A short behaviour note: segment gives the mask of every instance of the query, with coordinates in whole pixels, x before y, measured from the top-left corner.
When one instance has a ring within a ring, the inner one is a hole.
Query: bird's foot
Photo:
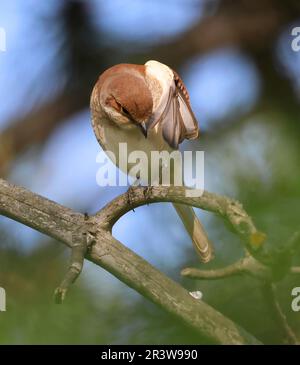
[[[128,188],[127,193],[127,204],[131,207],[135,206],[134,205],[134,203],[135,191],[138,186],[134,185],[132,185]],[[132,208],[132,211],[135,212],[134,208]]]
[[[150,198],[152,193],[153,186],[148,186],[144,187],[143,193],[146,200],[147,202]],[[148,205],[149,205],[148,201],[147,204]]]

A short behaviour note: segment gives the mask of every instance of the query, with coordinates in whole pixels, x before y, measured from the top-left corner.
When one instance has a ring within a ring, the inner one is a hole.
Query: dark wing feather
[[[197,138],[199,133],[199,129],[197,120],[191,108],[189,95],[186,87],[179,75],[173,70],[174,80],[178,94],[179,103],[180,107],[180,113],[186,130],[186,134],[184,138],[191,139]]]
[[[177,149],[179,144],[181,143],[184,138],[185,133],[185,129],[180,110],[179,100],[175,92],[170,87],[170,93],[168,103],[166,108],[163,114],[162,123],[162,128],[163,136],[166,141],[172,148]]]
[[[166,106],[160,117],[155,120],[151,127],[161,122],[162,128],[163,136],[167,143],[173,148],[177,149],[179,144],[185,139],[194,139],[198,137],[199,130],[198,123],[190,105],[189,96],[185,86],[179,76],[174,71],[174,81],[170,87],[168,99]]]
[[[168,99],[164,98],[157,110],[153,113],[152,117],[147,124],[149,129],[153,129],[156,125],[160,125],[162,128],[163,137],[170,146],[177,149],[179,144],[185,139],[194,139],[198,137],[199,128],[198,127],[198,123],[190,105],[189,96],[186,88],[182,81],[176,72],[172,71],[174,76],[169,88]],[[163,107],[162,103],[165,103],[164,110]]]
[[[180,113],[185,129],[185,134],[184,138],[189,139],[193,139],[198,137],[199,131],[198,123],[191,108],[189,101],[188,101],[183,93],[179,90],[178,94],[177,96],[179,105]]]

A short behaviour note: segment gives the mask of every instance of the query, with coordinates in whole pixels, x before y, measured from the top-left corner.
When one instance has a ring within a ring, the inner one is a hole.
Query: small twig
[[[294,233],[287,242],[285,246],[287,250],[289,250],[291,255],[293,255],[296,251],[300,249],[300,231],[298,231]]]
[[[280,305],[276,295],[276,287],[274,283],[266,283],[263,287],[263,291],[266,296],[274,314],[275,319],[279,325],[282,329],[286,336],[288,343],[294,345],[299,344],[299,341],[296,336],[292,329],[289,325],[287,321],[287,319]]]
[[[83,266],[84,258],[86,254],[87,250],[87,245],[83,242],[73,244],[71,254],[71,258],[69,266],[67,272],[64,277],[64,278],[58,288],[55,289],[54,296],[55,302],[60,305],[64,300],[69,287],[73,284],[80,274],[82,270]]]
[[[298,266],[294,267],[291,267],[290,272],[290,273],[295,274],[300,274],[300,267]]]
[[[239,260],[232,264],[220,269],[210,270],[201,270],[194,268],[186,268],[182,270],[181,275],[194,279],[210,279],[214,280],[227,277],[247,274],[259,279],[270,280],[271,276],[271,270],[267,267],[256,260],[252,257],[248,256]]]
[[[95,240],[97,230],[97,226],[94,226],[92,221],[86,212],[84,215],[84,224],[80,226],[73,232],[72,237],[71,255],[70,262],[67,272],[64,277],[61,283],[54,293],[54,299],[57,304],[61,304],[64,300],[68,290],[73,283],[74,283],[81,273],[83,268],[84,260],[85,256]]]

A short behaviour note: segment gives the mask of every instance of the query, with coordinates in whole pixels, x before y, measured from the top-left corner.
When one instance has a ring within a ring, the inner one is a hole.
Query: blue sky
[[[137,41],[148,44],[155,43],[159,40],[162,41],[183,31],[190,27],[201,18],[202,14],[203,2],[195,0],[175,1],[146,0],[142,1],[138,0],[132,0],[126,1],[122,0],[104,1],[93,0],[92,2],[95,6],[94,18],[96,23],[108,34],[127,41]]]

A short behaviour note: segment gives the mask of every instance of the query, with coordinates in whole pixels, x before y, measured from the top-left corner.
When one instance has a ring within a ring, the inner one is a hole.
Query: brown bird
[[[179,144],[185,139],[194,139],[198,137],[199,130],[197,121],[190,106],[189,94],[183,82],[177,73],[167,66],[157,61],[148,61],[145,65],[121,64],[111,67],[101,74],[92,92],[91,99],[92,124],[98,141],[104,150],[113,152],[115,156],[119,156],[119,143],[127,143],[128,155],[133,151],[144,151],[150,159],[151,151],[166,151],[171,152],[178,149]],[[202,261],[207,263],[213,256],[212,247],[201,223],[197,217],[192,207],[180,204],[173,204],[193,242],[194,246]],[[119,167],[119,160],[115,162]]]

